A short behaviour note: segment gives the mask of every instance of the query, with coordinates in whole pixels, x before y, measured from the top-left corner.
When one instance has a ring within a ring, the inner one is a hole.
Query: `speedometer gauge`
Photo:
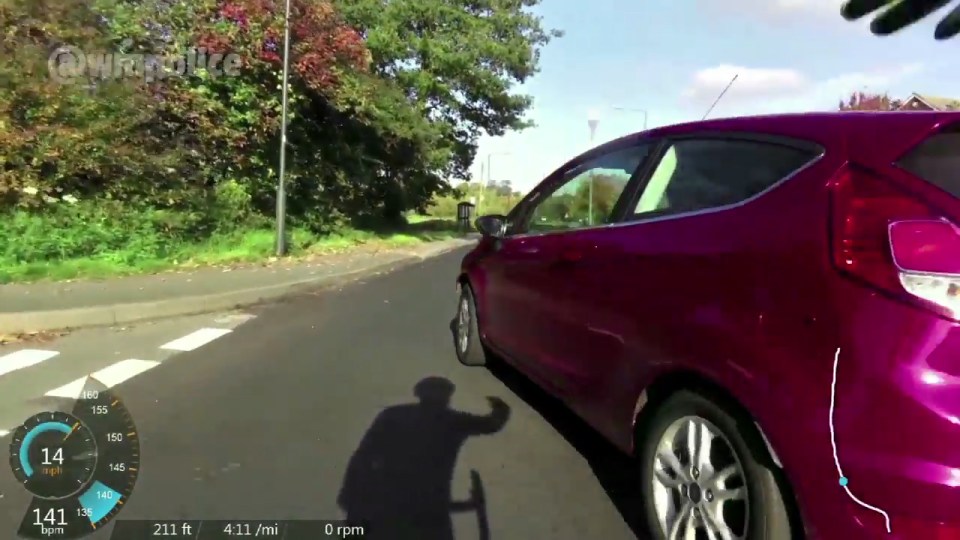
[[[50,412],[36,415],[28,420],[14,433],[11,445],[10,462],[15,476],[34,496],[45,499],[63,499],[75,494],[88,484],[94,473],[97,463],[97,444],[94,436],[82,421],[71,415],[59,412]]]
[[[28,419],[14,432],[10,447],[10,462],[14,475],[34,497],[18,531],[21,538],[79,538],[103,527],[120,511],[132,492],[139,473],[140,456],[139,438],[131,417],[119,398],[93,379],[89,379],[83,390],[79,390],[72,412],[43,412]]]

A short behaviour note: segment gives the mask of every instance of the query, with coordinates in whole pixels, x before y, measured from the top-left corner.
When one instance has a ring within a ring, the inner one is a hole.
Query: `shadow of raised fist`
[[[951,0],[848,0],[841,9],[842,16],[848,20],[857,20],[875,12],[879,12],[871,22],[871,33],[883,36],[893,34],[916,22],[927,17],[951,2]],[[935,29],[935,38],[939,40],[949,39],[960,33],[960,4],[951,10],[940,22]]]

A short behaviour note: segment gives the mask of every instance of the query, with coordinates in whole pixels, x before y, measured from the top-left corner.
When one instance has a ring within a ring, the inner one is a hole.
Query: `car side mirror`
[[[503,237],[505,233],[507,220],[506,216],[500,215],[485,215],[478,218],[475,223],[476,228],[483,236],[497,238]]]

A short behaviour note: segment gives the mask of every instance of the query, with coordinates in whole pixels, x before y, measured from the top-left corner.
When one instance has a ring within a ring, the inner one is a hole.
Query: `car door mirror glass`
[[[503,236],[505,232],[507,221],[506,216],[500,215],[486,215],[478,218],[475,224],[478,231],[485,236],[498,238]]]

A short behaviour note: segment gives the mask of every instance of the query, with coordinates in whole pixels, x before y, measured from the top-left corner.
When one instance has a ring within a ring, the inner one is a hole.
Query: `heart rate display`
[[[84,388],[79,391],[71,413],[61,412],[44,412],[29,418],[14,432],[10,447],[10,464],[15,476],[34,497],[17,533],[23,539],[58,538],[65,539],[80,538],[100,529],[116,516],[132,493],[139,473],[140,457],[139,438],[131,417],[119,398],[94,379],[88,378]]]

